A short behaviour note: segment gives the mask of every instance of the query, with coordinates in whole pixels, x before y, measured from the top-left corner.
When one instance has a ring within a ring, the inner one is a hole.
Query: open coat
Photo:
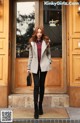
[[[51,70],[51,55],[50,48],[49,44],[46,44],[46,43],[43,39],[42,43],[41,54],[41,58],[40,62],[41,72],[47,71]],[[38,71],[38,55],[36,42],[31,41],[31,46],[29,48],[29,56],[27,70],[29,70],[33,73],[37,73]]]

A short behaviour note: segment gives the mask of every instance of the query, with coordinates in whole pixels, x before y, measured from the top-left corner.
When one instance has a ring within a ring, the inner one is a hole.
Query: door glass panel
[[[47,1],[44,1],[44,5],[43,6],[44,9],[43,12],[44,10],[43,14],[43,18],[44,28],[46,35],[48,35],[51,41],[50,46],[51,44],[51,56],[54,57],[62,57],[62,6],[58,5],[54,6],[52,3],[52,0],[51,2]]]
[[[17,11],[16,26],[16,59],[17,57],[22,58],[27,58],[29,53],[28,50],[28,43],[29,39],[31,36],[33,32],[35,25],[35,2],[17,2]]]

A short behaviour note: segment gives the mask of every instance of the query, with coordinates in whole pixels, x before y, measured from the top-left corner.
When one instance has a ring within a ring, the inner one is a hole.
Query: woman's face
[[[42,33],[41,29],[38,29],[37,34],[37,38],[40,39],[41,39],[42,35]]]

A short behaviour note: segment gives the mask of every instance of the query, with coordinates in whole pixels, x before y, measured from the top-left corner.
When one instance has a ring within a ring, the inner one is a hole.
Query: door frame
[[[14,80],[15,82],[15,66],[14,68],[15,64],[15,55],[16,51],[15,46],[16,48],[15,44],[16,46],[16,34],[15,36],[16,30],[15,26],[16,24],[16,2],[20,2],[23,1],[21,2],[30,1],[28,2],[33,1],[35,0],[22,0],[24,1],[20,0],[13,0],[12,3],[13,1],[12,15],[13,15],[11,20],[12,22],[11,21],[12,25],[12,27],[11,34],[12,32],[11,39],[11,52],[12,50],[11,55],[11,70],[12,68],[11,75],[11,92],[14,93],[16,92],[15,87]],[[62,91],[59,93],[66,93],[67,91],[67,34],[66,36],[67,32],[67,24],[66,19],[67,21],[67,17],[66,14],[67,16],[66,6],[62,6],[62,12],[63,10],[62,19],[62,24],[63,22],[62,27],[62,51],[65,51],[63,52],[65,53],[62,52],[62,67],[63,65],[62,70],[63,68],[62,72],[63,71],[62,75],[63,77],[62,76],[64,83],[64,87]],[[43,20],[42,22],[43,18],[43,10],[42,12],[43,8],[43,1],[40,1],[39,0],[35,1],[36,3],[36,8],[35,19],[36,21],[35,26],[39,26],[37,25],[43,26]],[[64,32],[65,29],[65,34]],[[13,32],[15,33],[12,33]]]

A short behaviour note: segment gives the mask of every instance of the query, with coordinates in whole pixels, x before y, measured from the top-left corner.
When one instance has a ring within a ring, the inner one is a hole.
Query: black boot
[[[43,111],[42,104],[43,103],[39,102],[39,115],[43,115]]]
[[[35,110],[34,114],[34,118],[37,119],[39,118],[39,113],[38,104],[36,104],[38,103],[34,104],[34,108]]]
[[[39,86],[34,86],[34,118],[37,119],[39,118],[39,113],[38,100],[39,88]]]

